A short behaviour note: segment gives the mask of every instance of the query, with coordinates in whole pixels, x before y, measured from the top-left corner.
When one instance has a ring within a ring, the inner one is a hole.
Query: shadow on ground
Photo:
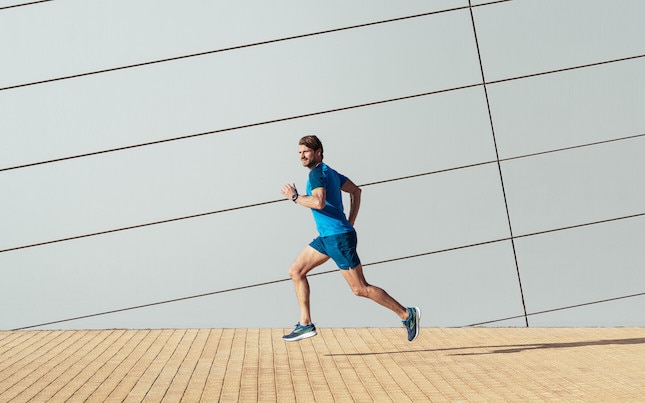
[[[525,351],[546,349],[567,348],[573,348],[593,346],[622,345],[630,345],[645,344],[645,338],[629,338],[625,339],[617,339],[589,341],[564,342],[560,343],[535,343],[508,345],[486,346],[469,346],[435,349],[413,350],[407,350],[383,352],[352,353],[340,354],[326,354],[325,356],[358,356],[381,355],[431,352],[444,352],[455,351],[454,356],[484,355],[495,354],[503,354],[520,353]],[[469,350],[492,350],[493,351],[473,351],[469,352]],[[458,353],[456,351],[466,351]]]

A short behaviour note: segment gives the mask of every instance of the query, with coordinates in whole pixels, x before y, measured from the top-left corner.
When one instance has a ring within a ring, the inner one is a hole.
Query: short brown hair
[[[299,145],[303,145],[315,151],[319,149],[321,150],[321,158],[324,152],[322,143],[317,136],[313,135],[308,135],[303,137],[299,140]]]

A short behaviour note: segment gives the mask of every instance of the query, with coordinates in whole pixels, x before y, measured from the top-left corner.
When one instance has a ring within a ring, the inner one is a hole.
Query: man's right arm
[[[301,195],[300,194],[296,200],[296,203],[306,207],[318,210],[322,210],[326,204],[326,192],[324,188],[321,187],[311,190],[312,196]]]
[[[299,204],[306,207],[321,210],[325,207],[326,203],[326,192],[323,186],[312,190],[312,196],[300,195],[295,199],[296,204]],[[286,184],[281,187],[281,191],[287,200],[293,200],[294,195],[298,194],[296,189],[294,185]]]

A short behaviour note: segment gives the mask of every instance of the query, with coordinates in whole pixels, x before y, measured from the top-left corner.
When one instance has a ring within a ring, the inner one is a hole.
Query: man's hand
[[[297,190],[295,186],[295,184],[286,184],[281,187],[281,192],[285,197],[288,200],[292,200],[292,196],[296,194],[297,194]]]

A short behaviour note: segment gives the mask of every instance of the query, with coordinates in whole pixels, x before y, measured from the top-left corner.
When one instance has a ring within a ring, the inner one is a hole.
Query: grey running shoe
[[[317,335],[316,329],[313,323],[309,324],[310,325],[303,326],[298,323],[294,329],[290,334],[283,336],[283,340],[288,341],[296,341],[315,336]]]
[[[404,326],[405,326],[408,333],[408,341],[412,341],[416,339],[419,333],[420,321],[421,313],[419,307],[409,307],[407,309],[410,315],[407,320],[402,321]]]

